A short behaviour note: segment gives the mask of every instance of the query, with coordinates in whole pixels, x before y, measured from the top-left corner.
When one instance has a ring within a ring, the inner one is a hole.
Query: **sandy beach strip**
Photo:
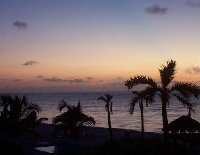
[[[109,141],[109,135],[108,128],[98,127],[84,127],[82,128],[80,133],[81,133],[78,139],[74,139],[69,137],[64,137],[66,136],[59,137],[54,135],[54,131],[55,125],[51,124],[42,124],[33,129],[40,135],[39,137],[34,135],[30,133],[24,133],[16,137],[10,136],[9,139],[22,146],[25,148],[26,153],[27,151],[30,155],[41,154],[50,154],[44,152],[38,151],[34,148],[41,147],[56,146],[56,147],[61,149],[62,152],[62,148],[67,149],[80,149],[80,148],[88,146],[101,144],[106,142]],[[113,136],[114,140],[122,139],[137,138],[141,136],[141,132],[133,130],[131,130],[114,128],[112,129],[113,133]],[[145,136],[146,138],[151,137],[159,137],[162,135],[161,134],[149,132],[145,132]]]

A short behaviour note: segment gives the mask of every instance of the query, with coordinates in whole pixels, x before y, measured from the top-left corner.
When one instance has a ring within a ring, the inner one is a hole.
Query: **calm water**
[[[49,118],[48,123],[50,123],[53,117],[59,114],[59,112],[57,109],[57,105],[61,99],[65,99],[71,103],[76,105],[80,99],[84,112],[89,115],[94,117],[96,121],[96,126],[103,127],[107,127],[107,114],[105,110],[105,105],[101,101],[97,101],[98,97],[103,95],[105,93],[97,93],[95,92],[91,93],[87,93],[33,93],[25,94],[28,98],[29,101],[39,104],[42,108],[42,112],[40,113],[40,117],[45,117]],[[110,94],[114,95],[113,102],[113,115],[111,115],[112,125],[113,127],[120,128],[129,129],[140,130],[140,114],[139,107],[137,104],[133,115],[129,115],[129,104],[132,95],[131,92],[111,92]],[[150,106],[144,108],[145,131],[161,132],[162,125],[161,108],[161,103],[157,98],[157,102],[149,105]],[[168,110],[168,114],[169,122],[180,116],[188,114],[187,108],[177,101],[172,98]],[[192,117],[200,122],[200,101],[193,100],[194,106],[195,104],[196,113],[192,114]],[[22,95],[21,93],[17,95]]]

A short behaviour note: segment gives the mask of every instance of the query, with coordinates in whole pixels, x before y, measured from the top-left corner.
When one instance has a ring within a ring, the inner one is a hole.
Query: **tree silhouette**
[[[154,102],[154,100],[153,96],[146,94],[147,93],[143,91],[139,92],[134,91],[132,92],[134,96],[133,97],[130,103],[130,113],[133,114],[136,103],[140,104],[139,105],[140,110],[141,114],[141,133],[143,143],[144,141],[144,117],[143,112],[144,106],[143,102],[146,101],[146,105],[147,107],[149,102],[150,103]]]
[[[113,96],[108,94],[103,95],[105,96],[101,96],[97,99],[103,101],[107,104],[105,104],[105,108],[108,114],[108,120],[109,132],[111,143],[113,140],[112,129],[111,124],[111,120],[110,116],[112,113],[112,100]]]
[[[166,142],[168,139],[168,128],[167,130],[168,124],[167,109],[166,109],[169,104],[169,100],[173,95],[177,100],[190,109],[192,109],[192,104],[190,103],[190,99],[193,95],[196,99],[200,93],[199,88],[195,83],[183,82],[176,82],[172,83],[176,73],[176,61],[170,60],[169,62],[168,60],[166,65],[162,65],[160,69],[159,70],[160,75],[161,83],[160,85],[155,82],[155,80],[150,77],[145,76],[141,75],[135,76],[130,78],[129,80],[125,81],[125,86],[127,86],[129,90],[136,86],[140,84],[144,84],[148,86],[142,91],[141,91],[144,95],[142,96],[148,96],[150,102],[154,101],[156,95],[161,98],[162,108],[162,115],[163,127],[164,135]]]
[[[80,103],[80,99],[77,106],[74,106],[67,103],[66,101],[62,100],[60,104],[58,104],[58,109],[60,112],[64,109],[67,108],[67,111],[53,118],[53,123],[57,125],[56,129],[55,130],[56,133],[61,130],[64,129],[65,135],[67,135],[67,129],[69,129],[72,137],[77,137],[79,132],[79,129],[84,126],[88,126],[95,125],[96,123],[93,117],[86,115],[82,112],[81,104]]]
[[[47,120],[47,118],[42,118],[38,119],[37,116],[37,115],[41,110],[41,109],[37,104],[28,102],[26,96],[21,97],[17,96],[13,97],[9,95],[4,95],[6,96],[1,96],[1,100],[0,105],[2,108],[1,114],[0,117],[0,123],[3,129],[16,130],[18,129],[23,130],[29,128],[33,128],[40,123],[45,120]]]

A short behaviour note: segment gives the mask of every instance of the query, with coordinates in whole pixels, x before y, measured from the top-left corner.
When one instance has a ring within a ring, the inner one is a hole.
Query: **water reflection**
[[[56,147],[54,146],[46,146],[42,147],[37,147],[34,149],[41,151],[51,153],[55,153]]]

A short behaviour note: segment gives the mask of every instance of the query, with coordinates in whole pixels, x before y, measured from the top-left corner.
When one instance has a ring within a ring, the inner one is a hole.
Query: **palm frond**
[[[109,103],[106,103],[105,106],[105,110],[108,111],[109,109]]]
[[[176,94],[174,96],[176,97],[178,101],[182,103],[182,104],[188,108],[189,112],[188,113],[194,112],[193,113],[196,111],[193,109],[193,105],[189,102],[187,98],[186,99]]]
[[[69,106],[65,100],[61,100],[59,104],[58,103],[58,107],[57,107],[60,112],[65,108],[67,108],[65,107],[69,108]]]
[[[77,110],[81,112],[82,112],[82,107],[81,106],[80,99],[77,105]]]
[[[63,114],[62,114],[60,115],[59,115],[55,117],[52,118],[52,122],[53,124],[57,124],[61,123],[64,117],[63,118]]]
[[[107,102],[106,98],[104,96],[100,96],[97,100],[103,100],[101,101]]]
[[[48,121],[48,118],[42,118],[44,117],[40,118],[37,120],[37,124],[40,124],[45,121]]]
[[[133,114],[135,107],[136,103],[144,99],[144,97],[142,93],[140,92],[133,91],[135,92],[131,92],[134,94],[134,98],[133,96],[130,103],[130,109],[129,110],[130,114]]]
[[[124,84],[128,89],[129,90],[133,88],[133,87],[138,85],[141,84],[146,84],[152,87],[157,87],[157,85],[155,81],[156,80],[154,80],[150,77],[149,77],[142,75],[137,75],[139,76],[135,76],[132,78],[131,76],[129,80],[125,81],[125,84]]]
[[[155,102],[155,96],[157,92],[159,89],[160,88],[150,87],[152,86],[147,86],[144,90],[139,93],[138,94],[138,95],[140,99],[141,100],[145,100],[146,102],[146,104]]]
[[[146,87],[143,91],[137,92],[135,91],[131,92],[135,95],[134,96],[131,101],[130,104],[130,113],[133,114],[135,105],[136,103],[141,101],[144,100],[146,101],[146,106],[148,106],[148,103],[152,103],[155,102],[155,95],[159,88],[156,88],[150,86]]]
[[[155,102],[155,96],[158,90],[159,92],[160,88],[158,87],[153,87],[149,86],[147,87],[142,91],[141,90],[141,95],[144,99],[146,102],[147,103],[151,103]]]
[[[114,103],[110,102],[110,111],[112,115],[113,113],[112,106],[113,104]]]
[[[129,110],[130,114],[133,114],[135,107],[136,103],[141,99],[137,96],[136,96],[132,98],[130,103],[130,107]]]
[[[27,97],[24,95],[21,100],[22,100],[23,105],[27,105],[28,103]]]
[[[41,112],[41,107],[38,105],[34,103],[30,103],[24,107],[23,111],[24,113],[30,111],[36,111],[37,113]]]
[[[70,129],[71,131],[72,136],[74,130],[79,131],[80,127],[85,126],[90,126],[95,124],[96,123],[93,117],[88,116],[83,113],[79,110],[77,110],[77,106],[74,106],[74,108],[68,110],[60,115],[57,116],[53,118],[52,122],[57,125],[56,128],[56,132],[58,128],[63,129]]]
[[[27,101],[27,105],[23,105],[21,111],[17,112],[20,114],[18,114],[20,118],[21,119],[33,121],[33,116],[35,115],[35,122],[37,119],[37,115],[41,110],[40,106],[34,103],[28,103]],[[32,119],[30,119],[31,117]],[[27,121],[26,122],[27,124]]]
[[[188,98],[191,96],[189,95],[193,95],[195,98],[199,98],[198,97],[200,94],[200,90],[198,86],[196,84],[187,82],[177,82],[171,87],[171,91],[177,91],[186,98]]]
[[[167,61],[167,65],[166,66],[162,65],[163,66],[159,69],[160,75],[162,86],[164,88],[166,88],[172,80],[173,80],[176,73],[176,61],[170,60],[171,61]]]
[[[108,103],[111,102],[111,101],[113,97],[113,96],[109,94],[105,94],[106,99]]]
[[[14,98],[15,102],[21,102],[22,99],[18,96],[16,95]]]
[[[96,123],[96,122],[93,117],[89,116],[86,115],[82,113],[81,116],[81,123],[80,121],[81,125],[92,126],[90,125],[95,125]]]
[[[105,106],[106,111],[110,111],[112,114],[112,103],[113,105],[112,101],[111,103],[113,96],[109,94],[105,94],[104,96],[101,96],[97,99],[100,100],[101,100],[105,102],[106,103]]]
[[[0,106],[10,106],[8,105],[12,104],[13,101],[12,96],[8,95],[4,95],[6,96],[2,95],[1,98]]]
[[[35,122],[36,124],[37,118],[37,113],[34,111],[32,111],[29,113],[28,114],[25,118],[23,118],[20,120],[19,121],[22,125],[27,127],[34,126]]]
[[[81,111],[81,107],[80,100],[77,105],[77,106],[68,105],[68,110],[60,115],[57,116],[52,119],[53,124],[61,124],[67,126],[71,128],[74,128],[78,126],[86,125],[90,125],[95,124],[94,118],[86,115]]]

